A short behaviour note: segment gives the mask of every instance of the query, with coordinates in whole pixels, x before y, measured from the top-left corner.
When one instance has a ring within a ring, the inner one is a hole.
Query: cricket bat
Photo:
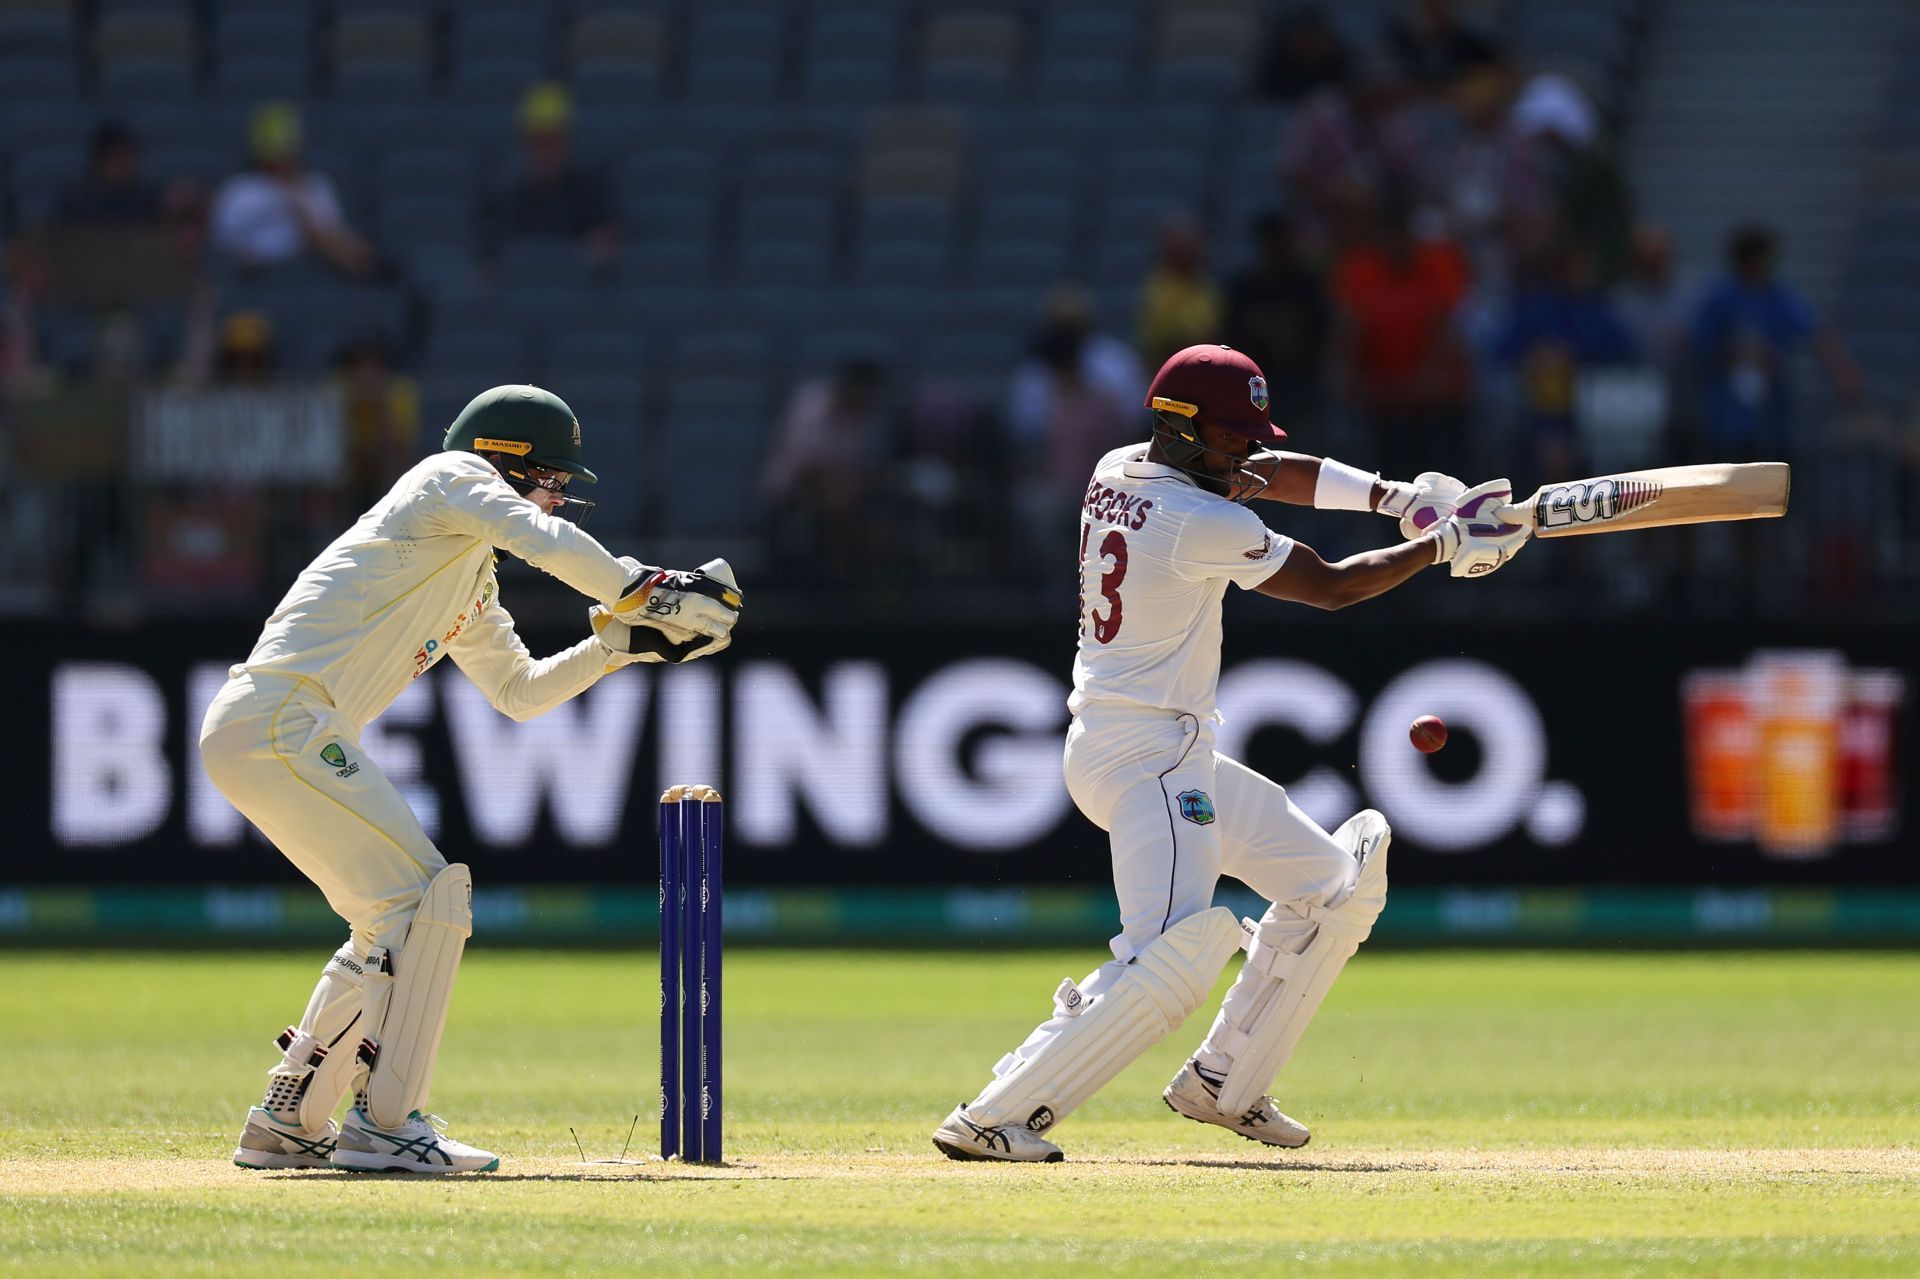
[[[1706,522],[1778,517],[1787,513],[1791,472],[1787,463],[1770,463],[1706,464],[1641,470],[1541,486],[1530,498],[1500,509],[1494,516],[1508,523],[1532,522],[1535,537],[1557,537]]]

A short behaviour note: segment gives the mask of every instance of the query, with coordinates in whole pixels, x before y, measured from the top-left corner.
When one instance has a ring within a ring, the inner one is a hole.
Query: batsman
[[[426,1110],[454,981],[472,925],[470,869],[446,859],[361,743],[362,730],[415,680],[448,655],[498,710],[520,721],[545,713],[630,662],[681,663],[726,649],[743,599],[723,559],[693,571],[664,570],[613,554],[577,525],[594,504],[575,495],[574,485],[597,480],[583,463],[580,423],[560,397],[534,386],[500,386],[475,397],[450,425],[443,450],[416,465],[301,573],[205,713],[200,751],[211,781],[321,892],[349,926],[348,940],[327,961],[303,1016],[276,1039],[282,1058],[269,1069],[264,1098],[249,1111],[233,1159],[240,1166],[265,1169],[332,1168],[445,1174],[495,1170],[496,1155],[452,1139]],[[552,657],[533,658],[498,597],[496,550],[507,550],[593,600],[584,639]],[[342,1125],[332,1116],[351,1091],[353,1101]]]
[[[933,1144],[954,1159],[1055,1162],[1064,1156],[1046,1134],[1133,1060],[1197,1012],[1236,949],[1248,956],[1205,1037],[1162,1094],[1176,1113],[1272,1146],[1305,1146],[1310,1130],[1281,1111],[1268,1091],[1345,965],[1385,907],[1390,826],[1378,811],[1362,811],[1329,834],[1298,808],[1281,786],[1214,750],[1223,602],[1228,585],[1327,609],[1363,602],[1443,562],[1457,578],[1487,575],[1515,555],[1532,529],[1494,517],[1512,498],[1503,479],[1472,488],[1436,472],[1398,483],[1334,460],[1268,449],[1286,434],[1269,420],[1267,382],[1251,358],[1226,346],[1198,345],[1172,355],[1149,386],[1152,440],[1110,452],[1098,462],[1083,500],[1080,523],[1080,624],[1064,762],[1066,786],[1080,811],[1109,835],[1120,921],[1107,964],[1056,989],[1051,1016],[994,1067],[991,1081],[936,1129]],[[1404,542],[1332,562],[1264,524],[1245,504],[1258,497],[1328,509],[1371,511],[1399,519]],[[1243,881],[1270,903],[1259,922],[1244,925],[1211,899],[1222,873]]]

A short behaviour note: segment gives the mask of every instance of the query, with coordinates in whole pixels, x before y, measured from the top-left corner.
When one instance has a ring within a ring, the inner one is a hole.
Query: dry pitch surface
[[[0,1209],[0,1271],[10,1274],[256,1275],[262,1270],[430,1268],[467,1274],[734,1273],[1219,1273],[1264,1265],[1307,1274],[1526,1275],[1903,1275],[1920,1268],[1920,956],[1367,955],[1357,959],[1286,1076],[1283,1101],[1317,1130],[1307,1151],[1277,1154],[1170,1115],[1156,1099],[1199,1018],[1058,1131],[1071,1163],[1035,1168],[948,1164],[926,1143],[926,1132],[1043,1010],[1052,984],[1098,956],[745,952],[731,958],[728,1019],[729,1164],[720,1168],[580,1162],[569,1126],[596,1160],[616,1155],[635,1109],[645,1107],[633,1155],[651,1147],[654,986],[647,956],[503,955],[480,950],[463,973],[435,1104],[462,1135],[503,1153],[501,1173],[456,1181],[241,1172],[226,1161],[237,1122],[272,1054],[261,1042],[300,1005],[320,957],[160,954],[117,956],[0,955]]]

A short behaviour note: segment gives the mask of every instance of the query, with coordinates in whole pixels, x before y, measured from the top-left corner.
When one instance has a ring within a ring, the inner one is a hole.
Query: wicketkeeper
[[[472,922],[470,870],[448,862],[360,742],[361,730],[418,677],[448,654],[500,712],[526,721],[581,693],[613,669],[635,662],[684,662],[726,649],[743,600],[729,567],[719,559],[693,572],[663,570],[615,556],[573,522],[594,504],[572,495],[574,482],[597,479],[582,463],[580,424],[561,398],[533,386],[501,386],[477,396],[452,423],[441,452],[417,465],[304,570],[273,613],[247,661],[235,666],[205,715],[199,742],[207,774],[224,795],[315,884],[350,927],[349,939],[328,961],[302,1018],[281,1034],[263,1100],[249,1111],[233,1160],[242,1166],[454,1173],[497,1169],[497,1156],[448,1138],[425,1111],[454,980]],[[588,597],[591,634],[560,654],[533,659],[497,596],[496,547],[541,568]],[[331,1117],[350,1090],[354,1100],[342,1126]]]

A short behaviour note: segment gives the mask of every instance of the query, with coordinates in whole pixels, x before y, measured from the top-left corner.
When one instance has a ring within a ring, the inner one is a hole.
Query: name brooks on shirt
[[[1137,530],[1142,528],[1154,504],[1152,500],[1122,493],[1097,481],[1090,483],[1083,504],[1083,511],[1087,518]]]
[[[449,630],[439,640],[429,639],[414,654],[414,679],[424,673],[440,656],[445,646],[450,645],[464,629],[470,620],[477,618],[491,603],[495,590],[495,583],[489,581],[468,610],[458,614]]]

